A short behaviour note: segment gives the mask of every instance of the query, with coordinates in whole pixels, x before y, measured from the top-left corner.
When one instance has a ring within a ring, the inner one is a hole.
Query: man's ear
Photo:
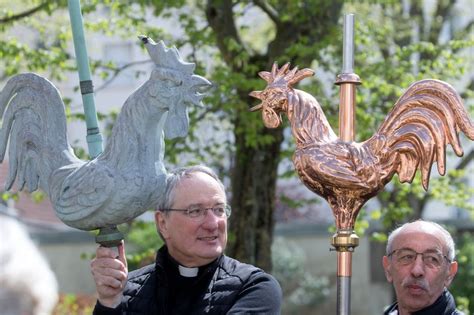
[[[449,267],[448,274],[444,283],[445,285],[445,287],[449,287],[457,272],[458,268],[458,264],[456,261],[452,261]]]
[[[157,230],[162,236],[165,240],[166,239],[168,238],[167,219],[166,214],[161,211],[155,211],[155,222]]]
[[[387,281],[391,283],[392,282],[391,269],[391,261],[387,256],[383,256],[383,261],[382,261],[385,274]]]

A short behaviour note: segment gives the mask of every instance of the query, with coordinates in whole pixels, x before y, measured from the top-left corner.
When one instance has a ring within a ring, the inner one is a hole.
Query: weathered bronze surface
[[[16,181],[19,191],[25,187],[31,192],[39,188],[48,194],[59,219],[71,227],[86,230],[108,227],[129,221],[147,210],[155,208],[165,191],[167,174],[164,163],[164,138],[186,137],[189,125],[188,106],[200,105],[203,97],[201,90],[211,85],[207,79],[194,74],[195,65],[182,60],[176,48],[169,48],[161,41],[157,43],[146,37],[141,37],[155,65],[148,80],[127,99],[118,117],[103,153],[91,161],[83,161],[76,157],[67,138],[65,109],[60,93],[50,81],[33,73],[20,74],[11,78],[0,93],[0,164],[7,152],[7,145],[9,141],[9,173],[5,185],[8,191]],[[103,241],[110,242],[110,233],[105,233]]]
[[[457,155],[462,157],[463,151],[458,137],[461,130],[469,139],[474,140],[474,124],[470,119],[461,99],[457,92],[447,83],[431,79],[419,81],[411,85],[396,103],[376,133],[369,139],[361,143],[344,141],[336,136],[328,122],[317,100],[310,94],[292,87],[299,81],[314,74],[310,69],[290,69],[290,65],[286,64],[279,69],[275,63],[271,71],[258,73],[269,85],[262,91],[254,91],[250,94],[263,102],[250,110],[262,110],[262,117],[266,128],[277,128],[281,122],[281,113],[287,114],[296,144],[296,149],[293,159],[295,168],[302,182],[311,190],[326,199],[332,208],[338,229],[352,230],[358,213],[365,202],[376,195],[397,173],[401,182],[412,182],[417,170],[421,170],[422,182],[425,191],[428,187],[430,173],[433,162],[437,162],[438,173],[445,175],[446,146],[450,144]]]

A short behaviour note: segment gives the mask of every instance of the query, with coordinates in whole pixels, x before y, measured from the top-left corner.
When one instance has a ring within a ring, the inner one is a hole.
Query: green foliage
[[[5,202],[6,202],[11,199],[15,201],[18,201],[19,197],[19,193],[17,192],[2,192],[2,201]]]
[[[374,133],[397,99],[411,83],[424,78],[440,79],[453,84],[472,69],[472,57],[465,53],[474,46],[474,38],[468,29],[460,30],[449,40],[439,40],[437,34],[441,24],[446,22],[447,17],[443,15],[443,4],[439,3],[432,17],[429,32],[421,33],[419,41],[413,41],[414,23],[416,22],[420,28],[426,27],[426,21],[421,15],[404,13],[400,2],[374,4],[368,3],[347,5],[347,9],[355,10],[365,18],[357,19],[356,28],[356,72],[361,75],[363,82],[357,97],[357,125],[358,137],[360,141],[367,139]],[[411,184],[400,184],[397,175],[377,197],[382,208],[367,213],[366,217],[359,217],[363,221],[380,221],[385,230],[390,230],[397,224],[421,217],[429,200],[437,200],[446,205],[472,211],[472,188],[466,185],[468,170],[448,170],[448,175],[440,178],[433,170],[430,182],[430,189],[426,193],[421,187],[419,173]],[[384,240],[383,232],[373,236],[377,239]],[[416,12],[420,3],[413,3],[412,12]]]
[[[147,222],[138,220],[134,220],[129,227],[128,233],[126,234],[127,252],[127,258],[129,270],[133,270],[153,262],[155,257],[156,251],[158,249],[162,246],[163,242],[161,238],[158,235],[155,224],[154,222]]]
[[[272,253],[273,269],[272,273],[279,282],[282,288],[284,297],[282,313],[287,314],[299,314],[303,311],[314,310],[317,305],[323,303],[329,295],[329,279],[326,277],[316,277],[307,271],[305,267],[306,256],[302,249],[295,245],[287,242],[280,238],[277,238],[272,245]]]
[[[96,297],[94,296],[81,295],[71,294],[61,294],[60,299],[53,312],[53,315],[83,315],[92,314],[93,309],[96,301]]]
[[[396,100],[411,83],[424,78],[441,79],[448,82],[452,82],[458,79],[471,68],[462,49],[474,46],[474,38],[471,33],[461,40],[453,39],[444,43],[429,41],[430,37],[421,38],[419,42],[413,42],[413,22],[422,18],[404,14],[401,3],[381,5],[374,5],[366,3],[348,6],[364,18],[358,18],[356,25],[356,73],[360,74],[363,81],[357,103],[357,122],[361,121],[363,128],[358,128],[359,139],[366,139],[371,136],[394,104]],[[446,22],[441,18],[434,17],[432,24]],[[415,63],[413,57],[419,56],[419,61]],[[436,28],[433,24],[431,30],[435,32]]]
[[[465,232],[458,236],[456,241],[457,247],[457,251],[456,255],[458,263],[458,272],[451,286],[450,290],[456,298],[457,305],[467,314],[474,314],[474,283],[467,279],[474,279],[474,237],[473,233]]]

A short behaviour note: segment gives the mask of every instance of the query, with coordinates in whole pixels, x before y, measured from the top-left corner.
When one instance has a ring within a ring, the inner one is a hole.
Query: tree
[[[333,77],[339,72],[342,54],[341,25],[342,12],[358,12],[357,31],[356,71],[365,82],[358,92],[357,126],[359,141],[372,134],[402,91],[413,81],[427,76],[441,78],[448,81],[458,78],[467,70],[462,49],[472,44],[472,20],[458,29],[451,27],[451,40],[445,41],[441,34],[456,15],[457,4],[450,1],[436,1],[429,26],[424,18],[422,2],[412,1],[409,11],[397,1],[380,1],[376,3],[351,3],[343,5],[343,1],[308,0],[304,1],[249,0],[243,1],[220,0],[196,1],[107,1],[89,0],[82,3],[87,33],[99,33],[130,38],[132,33],[145,33],[156,39],[162,39],[190,52],[186,59],[195,61],[202,72],[217,85],[207,101],[207,109],[193,111],[191,119],[195,125],[185,143],[175,142],[167,144],[167,157],[171,163],[176,162],[175,154],[188,153],[192,160],[204,161],[230,177],[231,191],[231,202],[234,212],[230,225],[229,254],[241,260],[253,263],[266,269],[271,269],[270,251],[274,226],[273,215],[279,162],[290,155],[292,147],[283,150],[282,144],[286,141],[283,128],[272,130],[264,128],[259,115],[247,111],[254,102],[248,95],[250,91],[262,88],[264,82],[257,77],[256,72],[269,69],[274,61],[307,67],[314,66]],[[34,43],[28,45],[8,36],[0,37],[0,61],[4,67],[0,77],[7,77],[24,70],[46,71],[53,79],[61,79],[66,71],[74,70],[74,63],[68,49],[71,39],[67,18],[62,17],[67,1],[52,1],[27,0],[13,3],[2,0],[4,12],[0,17],[0,31],[6,34],[14,27],[30,27],[38,32]],[[395,183],[379,196],[383,209],[376,215],[383,215],[389,222],[405,220],[409,209],[416,209],[412,217],[419,217],[426,202],[433,194],[420,197],[419,185],[399,185]],[[324,92],[327,82],[306,79],[305,90],[317,96],[333,126],[337,126],[337,91],[334,86],[328,96]],[[218,123],[213,127],[219,131],[224,130],[232,136],[221,139],[208,137],[198,146],[196,127],[204,118]],[[180,22],[176,29],[163,29],[147,23],[150,15]],[[92,60],[93,70],[111,76],[121,69],[114,65]],[[412,31],[412,21],[418,23],[418,39]],[[468,153],[460,165],[468,165],[473,155]],[[98,18],[93,13],[100,9],[107,18]]]

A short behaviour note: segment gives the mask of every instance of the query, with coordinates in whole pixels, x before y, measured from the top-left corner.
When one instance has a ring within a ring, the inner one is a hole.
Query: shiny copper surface
[[[464,154],[458,137],[461,130],[469,139],[474,140],[474,124],[470,119],[459,95],[449,84],[436,80],[423,80],[412,84],[396,103],[376,133],[369,139],[360,143],[342,140],[335,135],[316,99],[308,93],[292,88],[295,84],[304,78],[315,74],[311,69],[298,70],[295,66],[291,71],[288,63],[279,69],[275,63],[271,72],[259,72],[260,76],[268,82],[267,87],[262,91],[255,91],[250,94],[261,100],[261,104],[254,107],[250,110],[262,110],[262,116],[265,126],[276,129],[281,123],[281,112],[288,116],[296,146],[293,160],[295,168],[302,182],[311,190],[326,199],[330,205],[334,214],[338,230],[352,230],[358,213],[367,200],[374,196],[397,174],[401,182],[411,182],[417,170],[421,171],[423,187],[427,190],[432,163],[436,162],[440,174],[445,175],[446,147],[449,143],[458,156]]]
[[[340,100],[339,123],[339,136],[342,141],[354,141],[355,131],[355,110],[354,106],[355,100],[355,86],[350,83],[341,85],[340,92]]]
[[[360,78],[356,74],[352,73],[350,74],[340,74],[337,78],[335,84],[340,85],[340,96],[339,119],[339,136],[342,141],[354,141],[355,133],[355,116],[356,94],[356,85],[360,84]]]
[[[351,269],[352,261],[352,252],[346,251],[338,251],[337,254],[337,276],[341,276],[350,277],[352,274],[352,267]]]

